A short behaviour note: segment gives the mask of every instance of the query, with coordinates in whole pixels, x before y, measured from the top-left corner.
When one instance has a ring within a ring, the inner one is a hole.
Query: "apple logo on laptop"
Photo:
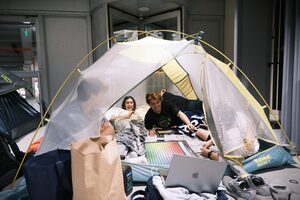
[[[192,176],[194,179],[198,179],[199,175],[199,172],[194,172],[193,174],[192,172]]]

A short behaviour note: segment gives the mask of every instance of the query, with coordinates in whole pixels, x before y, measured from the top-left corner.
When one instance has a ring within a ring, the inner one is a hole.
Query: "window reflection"
[[[36,30],[36,18],[27,16],[4,16],[4,15],[0,17],[0,67],[12,72],[30,84],[29,90],[22,88],[18,90],[18,91],[22,97],[30,101],[31,99],[36,103],[35,99],[39,99],[40,93],[39,80],[38,76],[39,66],[37,60],[37,53]]]

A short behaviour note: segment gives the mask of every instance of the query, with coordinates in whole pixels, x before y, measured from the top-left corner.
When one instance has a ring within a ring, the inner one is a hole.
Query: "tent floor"
[[[300,168],[291,167],[287,166],[281,166],[283,167],[279,167],[260,171],[255,173],[256,174],[261,177],[265,180],[266,184],[271,185],[286,186],[290,189],[292,193],[290,197],[290,200],[299,200],[300,198]],[[34,131],[17,140],[17,143],[21,151],[26,151],[30,142],[35,131]],[[145,189],[145,185],[141,184],[134,184],[134,188],[132,193],[137,190],[143,190]],[[35,138],[35,140],[39,139],[44,134],[45,128],[46,127],[42,127]],[[200,140],[200,142],[192,143],[191,148],[192,146],[192,149],[198,148],[201,142]],[[235,199],[228,195],[229,200]],[[130,199],[130,195],[129,194],[128,199]]]

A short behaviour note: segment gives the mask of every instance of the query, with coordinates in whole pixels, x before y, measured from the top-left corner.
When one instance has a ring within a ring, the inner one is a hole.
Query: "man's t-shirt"
[[[159,114],[154,112],[151,108],[148,110],[145,116],[145,125],[146,129],[151,129],[155,126],[162,128],[170,128],[173,126],[180,124],[180,120],[177,116],[178,112],[180,111],[179,108],[172,103],[168,101],[162,101],[161,110],[161,111]]]

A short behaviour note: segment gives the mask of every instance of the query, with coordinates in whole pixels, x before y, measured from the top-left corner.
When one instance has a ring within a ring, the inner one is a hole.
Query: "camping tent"
[[[275,134],[265,114],[263,109],[238,79],[228,65],[211,56],[199,45],[195,45],[193,40],[169,41],[151,37],[147,37],[137,41],[117,43],[89,68],[78,72],[81,74],[78,83],[63,104],[53,113],[46,130],[45,136],[38,153],[43,153],[58,148],[69,148],[70,143],[78,139],[98,135],[99,129],[99,124],[107,110],[125,95],[157,70],[163,71],[182,93],[186,98],[203,100],[207,121],[213,139],[222,154],[229,158],[242,158],[256,153],[259,147],[257,138],[278,145],[288,145],[285,140]],[[95,92],[90,92],[90,99],[95,99],[94,103],[83,101],[78,91],[81,82],[91,82],[88,88]],[[87,112],[92,106],[94,112]]]
[[[7,134],[10,138],[14,140],[28,133],[36,128],[41,118],[40,113],[36,110],[23,98],[20,95],[16,90],[23,88],[27,88],[29,87],[28,83],[23,80],[12,73],[0,67],[0,132]]]

